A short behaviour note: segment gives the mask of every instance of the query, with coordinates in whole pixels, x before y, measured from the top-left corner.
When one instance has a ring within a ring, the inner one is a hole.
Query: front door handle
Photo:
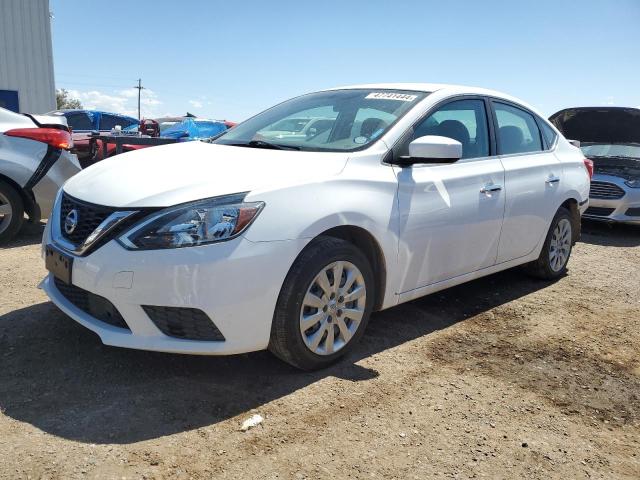
[[[551,177],[547,178],[546,183],[549,184],[559,183],[560,182],[560,178],[556,176],[549,176]]]
[[[481,188],[480,193],[489,194],[500,191],[502,190],[502,186],[497,184],[488,184]]]

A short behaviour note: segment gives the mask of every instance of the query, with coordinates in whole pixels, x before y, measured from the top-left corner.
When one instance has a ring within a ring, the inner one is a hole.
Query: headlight
[[[178,248],[202,245],[227,240],[235,237],[244,231],[256,217],[264,206],[264,202],[243,203],[244,194],[213,198],[168,208],[153,215],[134,227],[117,240],[126,248],[134,250]]]
[[[640,179],[632,179],[634,180],[629,180],[625,181],[625,184],[631,188],[640,188]]]

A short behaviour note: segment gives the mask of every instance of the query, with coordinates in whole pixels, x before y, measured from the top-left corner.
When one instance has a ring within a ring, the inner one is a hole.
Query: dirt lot
[[[96,336],[59,312],[36,287],[44,272],[39,256],[38,231],[0,251],[0,477],[65,478],[398,478],[640,478],[640,229],[588,224],[569,265],[569,275],[554,284],[532,281],[516,270],[502,273],[374,315],[363,342],[355,355],[329,370],[311,374],[297,372],[264,353],[225,358],[179,356],[125,350],[103,346]],[[264,424],[245,433],[239,432],[240,423],[254,412],[265,416]]]

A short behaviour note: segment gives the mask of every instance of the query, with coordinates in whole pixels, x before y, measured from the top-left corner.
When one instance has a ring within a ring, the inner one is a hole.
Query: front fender
[[[245,237],[251,241],[266,241],[311,239],[333,228],[344,226],[353,226],[361,228],[369,232],[380,247],[386,266],[386,283],[384,307],[393,304],[401,270],[398,265],[399,221],[397,194],[397,180],[391,167],[372,162],[370,166],[359,165],[358,168],[346,168],[340,176],[311,183],[306,183],[270,191],[253,191],[247,196],[246,201],[264,201],[266,206],[254,223],[250,226]]]

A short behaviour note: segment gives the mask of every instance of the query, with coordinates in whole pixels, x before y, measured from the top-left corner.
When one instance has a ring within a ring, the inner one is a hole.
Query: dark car
[[[89,134],[94,131],[109,132],[118,125],[123,129],[133,125],[137,126],[139,121],[135,118],[115,113],[94,110],[64,109],[51,112],[47,115],[60,115],[66,117],[68,126],[71,127],[74,144],[74,151],[83,167],[96,154],[90,149]]]
[[[581,149],[585,156],[594,162],[594,174],[591,181],[590,204],[583,217],[611,222],[618,222],[640,224],[640,108],[614,107],[579,107],[563,109],[548,118],[568,139],[579,141]]]

